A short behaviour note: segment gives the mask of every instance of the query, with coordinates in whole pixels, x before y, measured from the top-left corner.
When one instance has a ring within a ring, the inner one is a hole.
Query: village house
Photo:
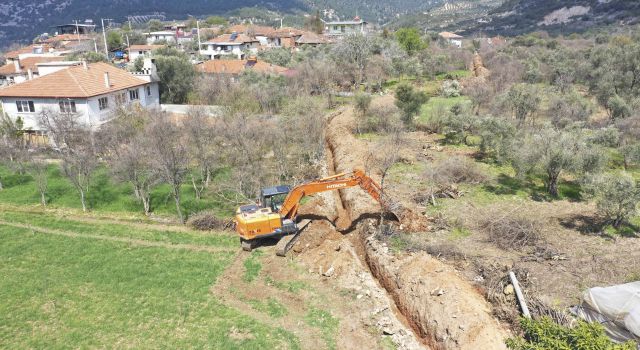
[[[449,44],[458,48],[462,48],[462,43],[463,37],[454,33],[448,32],[442,32],[438,34],[441,39],[442,39]]]
[[[38,78],[0,89],[0,103],[4,112],[12,119],[22,118],[27,136],[41,135],[47,131],[41,129],[38,120],[39,114],[48,111],[54,113],[72,113],[77,115],[79,122],[92,127],[98,127],[112,117],[112,112],[116,106],[126,104],[135,103],[145,107],[159,106],[159,91],[158,84],[154,78],[154,71],[150,68],[140,74],[133,74],[106,63],[97,63],[89,64],[85,63],[59,70]]]
[[[46,44],[35,44],[27,46],[12,51],[6,52],[4,56],[9,64],[10,63],[15,60],[28,58],[29,57],[57,57],[62,54],[56,50],[52,47]]]
[[[177,37],[175,31],[170,31],[164,30],[166,31],[157,31],[153,32],[145,33],[146,39],[148,45],[153,45],[158,43],[175,44],[177,43]]]
[[[257,53],[259,46],[259,42],[257,39],[241,33],[234,32],[234,33],[221,35],[209,41],[202,43],[202,46],[200,50],[200,54],[211,60],[220,58],[223,56],[232,55],[242,60],[245,56],[245,52],[249,52],[254,54]]]
[[[153,51],[167,46],[163,45],[132,45],[127,49],[128,53],[129,61],[131,62],[135,61],[138,57],[151,58]]]
[[[47,62],[62,61],[63,57],[51,56],[37,56],[35,57],[28,57],[21,59],[15,58],[8,61],[8,63],[0,67],[0,86],[22,83],[22,82],[33,79],[41,75],[40,68],[39,70],[40,65]]]
[[[292,71],[287,68],[271,64],[263,61],[259,61],[255,56],[253,56],[246,60],[210,60],[196,65],[196,71],[206,74],[225,76],[229,77],[235,82],[242,73],[249,70],[264,74],[283,75],[289,75]]]
[[[356,16],[353,20],[349,21],[335,21],[325,22],[325,30],[324,34],[328,36],[341,36],[358,33],[365,34],[367,30],[366,31],[367,22],[363,21],[360,17]]]
[[[258,40],[261,46],[269,46],[269,36],[275,29],[271,27],[266,26],[250,25],[246,25],[238,24],[230,27],[225,30],[225,33],[229,34],[236,33],[241,33],[254,38]]]

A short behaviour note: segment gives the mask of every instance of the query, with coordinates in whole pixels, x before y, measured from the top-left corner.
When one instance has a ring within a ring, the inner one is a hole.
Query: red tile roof
[[[95,63],[88,64],[86,68],[82,65],[61,70],[42,77],[0,89],[0,97],[31,97],[54,98],[86,98],[105,94],[125,89],[144,85],[149,82],[136,77],[131,74],[123,70],[106,63]],[[110,87],[106,87],[104,75],[109,74]]]
[[[40,63],[60,61],[65,61],[64,57],[54,57],[46,56],[44,57],[29,57],[19,60],[21,69],[21,73],[26,74],[30,68],[33,72],[37,72],[37,64]],[[12,62],[0,67],[0,75],[12,75],[20,73],[15,70],[15,64]]]

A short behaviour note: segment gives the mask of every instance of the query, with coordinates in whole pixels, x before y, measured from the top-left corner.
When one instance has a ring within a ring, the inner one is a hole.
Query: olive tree
[[[523,123],[528,119],[532,118],[538,110],[541,101],[540,92],[536,86],[531,84],[522,83],[513,85],[508,92],[506,98],[507,98],[506,102],[512,111],[517,121],[521,124]]]
[[[422,105],[428,101],[428,97],[425,92],[416,90],[414,87],[406,83],[398,84],[395,95],[395,103],[398,108],[402,110],[403,114],[403,122],[408,126],[413,125],[414,116],[419,112]]]
[[[333,54],[337,63],[342,65],[347,69],[352,67],[355,71],[354,83],[358,85],[363,82],[369,61],[372,55],[371,51],[372,47],[372,39],[362,34],[359,33],[346,36],[335,45],[333,49]]]
[[[625,173],[619,174],[609,174],[593,177],[587,180],[583,186],[588,197],[595,200],[598,210],[614,228],[618,228],[632,216],[636,214],[638,205],[640,201],[640,186],[629,174]]]
[[[511,159],[512,164],[519,174],[533,173],[542,175],[548,193],[554,196],[558,196],[558,182],[563,172],[571,172],[581,175],[599,171],[605,163],[605,155],[599,148],[586,142],[586,138],[579,132],[560,131],[550,128],[546,128],[526,135],[513,144]]]

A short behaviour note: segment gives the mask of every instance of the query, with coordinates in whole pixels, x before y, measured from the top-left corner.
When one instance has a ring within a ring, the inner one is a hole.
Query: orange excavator
[[[280,239],[276,247],[276,255],[285,256],[287,251],[291,248],[304,228],[309,224],[310,220],[297,221],[297,216],[302,198],[316,193],[359,186],[368,193],[386,209],[390,209],[383,197],[382,188],[361,170],[355,170],[350,173],[344,173],[316,180],[299,185],[292,189],[288,186],[278,186],[266,188],[261,191],[259,203],[240,206],[237,210],[234,222],[236,231],[239,235],[243,250],[251,251],[255,243],[262,239],[271,238]]]

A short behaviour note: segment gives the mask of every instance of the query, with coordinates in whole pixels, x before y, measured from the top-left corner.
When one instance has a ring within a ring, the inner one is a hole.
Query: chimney
[[[106,72],[104,74],[104,79],[106,88],[108,88],[108,90],[111,86],[109,74],[110,73]]]
[[[33,78],[33,73],[31,69],[30,68],[27,70],[28,76],[28,80],[32,80]]]
[[[20,73],[21,71],[20,60],[19,58],[14,60],[14,64],[16,73]]]

